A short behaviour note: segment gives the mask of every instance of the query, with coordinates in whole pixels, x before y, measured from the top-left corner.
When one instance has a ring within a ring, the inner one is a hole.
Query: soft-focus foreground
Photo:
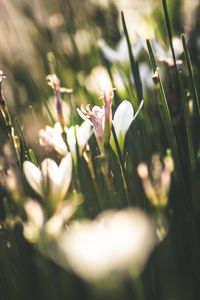
[[[132,10],[140,6],[140,1],[131,4],[127,1],[60,0],[56,1],[36,0],[31,4],[24,0],[7,1],[3,0],[0,23],[3,36],[0,51],[0,122],[0,300],[30,300],[99,299],[120,300],[124,299],[149,300],[199,300],[200,264],[200,135],[200,101],[199,14],[200,10],[195,1],[191,4],[184,0],[141,1],[147,6],[138,14]],[[134,18],[138,26],[131,24]]]

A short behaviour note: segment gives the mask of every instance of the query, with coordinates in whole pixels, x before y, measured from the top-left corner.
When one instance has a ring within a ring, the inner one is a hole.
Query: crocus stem
[[[130,188],[128,179],[125,167],[124,162],[121,151],[119,145],[116,134],[114,127],[113,125],[112,127],[112,132],[116,147],[118,155],[118,156],[122,170],[122,171],[126,185],[127,187],[128,193],[127,202],[129,206],[130,204]]]

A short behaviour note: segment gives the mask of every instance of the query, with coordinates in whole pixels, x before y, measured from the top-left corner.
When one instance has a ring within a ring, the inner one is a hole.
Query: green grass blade
[[[153,51],[149,40],[147,39],[146,41],[149,54],[150,58],[150,62],[154,73],[156,70],[157,66],[154,54],[153,55]]]
[[[185,123],[186,132],[187,138],[188,150],[190,163],[190,167],[193,172],[195,169],[195,156],[194,152],[192,135],[191,124],[190,120],[188,104],[187,105],[186,96],[184,90],[184,86],[182,77],[182,73],[183,72],[179,71],[179,77],[181,90],[182,102],[181,100],[182,105],[182,109],[184,117]]]
[[[21,148],[20,146],[21,151],[22,161],[23,163],[23,161],[29,159],[27,160],[31,161],[31,159],[28,149],[24,136],[23,132],[21,128],[17,118],[15,120],[16,122],[20,137],[21,143]]]
[[[172,32],[170,22],[168,11],[167,7],[166,0],[162,0],[162,1],[164,12],[166,24],[168,35],[170,46],[171,50],[174,63],[175,69],[177,80],[177,82],[179,82],[178,77],[178,71],[176,61],[175,53],[172,41]]]
[[[38,164],[34,153],[32,149],[30,148],[28,151],[32,164],[33,162],[37,167],[38,165]]]
[[[118,155],[119,161],[122,169],[123,177],[124,175],[124,180],[125,180],[128,192],[127,202],[129,206],[131,198],[130,192],[130,188],[129,181],[126,171],[124,162],[123,158],[119,145],[116,134],[114,127],[113,125],[112,127],[112,132],[116,147]]]
[[[193,67],[192,66],[190,56],[187,45],[185,39],[184,35],[182,35],[182,40],[184,51],[186,61],[189,74],[191,83],[192,92],[194,101],[195,101],[196,108],[197,110],[198,116],[200,119],[200,108],[198,96],[196,87],[194,77]]]
[[[153,79],[156,93],[158,100],[161,105],[159,105],[160,112],[163,122],[167,137],[172,153],[174,160],[175,165],[176,167],[174,171],[175,177],[180,179],[183,184],[183,178],[180,161],[179,156],[178,146],[173,126],[171,117],[168,106],[163,86],[159,76],[158,70],[152,48],[149,40],[147,40],[147,47],[148,47],[151,64],[153,68],[154,73]]]
[[[138,63],[135,60],[132,49],[131,44],[129,37],[128,31],[127,29],[125,20],[123,12],[121,12],[121,14],[122,24],[123,28],[127,43],[128,50],[131,67],[133,77],[135,82],[135,86],[138,100],[138,104],[143,98],[142,87],[142,85],[141,81],[138,67]]]

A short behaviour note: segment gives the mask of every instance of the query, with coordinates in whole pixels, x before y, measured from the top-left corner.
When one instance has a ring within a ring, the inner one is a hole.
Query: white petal
[[[125,100],[118,106],[118,107],[115,113],[113,121],[113,124],[117,137],[121,134],[125,137],[126,134],[134,118],[134,112],[132,104],[129,101]]]
[[[79,108],[77,108],[77,111],[79,115],[83,120],[88,122],[92,125],[93,125],[91,121],[85,116]]]
[[[46,159],[45,158],[41,164],[41,171],[43,178],[47,179],[46,178],[48,177],[51,181],[53,181],[57,179],[58,171],[58,166],[55,161],[49,158]]]
[[[32,222],[36,227],[41,228],[43,224],[44,220],[44,216],[42,207],[41,206],[37,201],[30,199],[29,199],[25,202],[24,207],[25,211],[27,215],[28,221],[28,222]]]
[[[93,132],[92,128],[91,130],[91,125],[87,122],[83,122],[81,126],[76,126],[76,130],[78,143],[81,151],[82,151],[86,144]]]
[[[71,181],[72,171],[72,158],[70,153],[68,153],[66,157],[62,159],[62,160],[59,166],[59,180],[58,184],[59,190],[59,194],[60,200],[63,200],[68,189]]]
[[[56,124],[55,122],[54,129],[57,131],[61,134],[62,132],[63,131],[61,126],[59,122],[57,122]]]
[[[74,126],[72,126],[68,129],[67,130],[67,139],[69,146],[71,152],[75,155],[76,151],[76,143],[75,134],[75,130]]]
[[[134,120],[136,118],[140,111],[143,106],[144,102],[144,100],[141,100],[140,104],[137,111],[134,116],[133,119]]]
[[[25,161],[23,165],[23,170],[26,178],[29,184],[32,188],[35,191],[41,196],[43,195],[42,188],[42,176],[41,172],[33,163],[29,161]]]

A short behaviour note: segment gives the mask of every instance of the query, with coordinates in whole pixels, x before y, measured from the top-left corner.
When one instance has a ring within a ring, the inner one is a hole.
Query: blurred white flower
[[[155,39],[153,41],[153,47],[157,57],[159,61],[164,62],[170,67],[174,65],[174,61],[172,55],[170,46],[166,51],[159,42]],[[179,65],[183,63],[184,62],[180,59],[178,59],[181,55],[183,52],[183,48],[181,39],[174,37],[172,41],[174,48],[176,60],[176,64]]]
[[[93,68],[90,74],[86,77],[85,78],[84,83],[86,87],[90,92],[95,93],[96,93],[97,90],[105,91],[109,92],[112,88],[112,83],[110,77],[106,68],[102,66],[97,66]]]
[[[55,161],[49,158],[45,159],[41,164],[41,169],[37,168],[31,161],[25,161],[23,165],[24,174],[28,182],[32,188],[34,190],[43,198],[48,200],[51,207],[55,210],[64,198],[70,185],[72,173],[72,160],[71,155],[69,152],[61,161],[60,165],[58,166]]]
[[[73,271],[86,280],[92,281],[101,280],[107,280],[112,276],[114,277],[123,273],[128,274],[130,271],[133,276],[137,276],[141,271],[152,250],[155,245],[156,241],[154,226],[149,218],[142,212],[136,209],[127,209],[118,212],[112,211],[106,211],[101,214],[93,221],[89,220],[77,221],[73,222],[67,231],[60,235],[58,240],[58,251],[51,252],[52,258],[58,263],[65,267],[70,266]]]
[[[123,153],[124,142],[126,134],[129,128],[133,121],[137,116],[143,105],[144,100],[142,100],[136,113],[134,115],[134,110],[132,105],[128,100],[124,100],[124,101],[120,103],[115,112],[113,120],[113,124],[118,141],[120,148],[121,152]],[[117,153],[115,144],[113,136],[111,136],[111,145],[114,151]]]
[[[27,221],[23,223],[23,230],[24,236],[29,242],[35,243],[39,241],[41,233],[49,238],[55,238],[59,235],[62,230],[64,223],[67,222],[74,213],[79,203],[74,201],[66,201],[61,203],[56,211],[52,217],[46,220],[44,214],[43,208],[37,201],[32,199],[29,199],[25,202],[24,207],[27,217]]]
[[[54,92],[55,101],[58,117],[58,119],[63,129],[64,129],[65,125],[65,123],[63,111],[62,107],[61,92],[65,92],[70,93],[74,90],[70,89],[62,88],[60,86],[60,81],[56,74],[51,74],[46,77],[48,85],[51,86]]]
[[[79,150],[82,154],[82,152],[85,146],[93,132],[93,130],[91,126],[88,122],[83,122],[81,125],[81,126],[76,125],[66,129],[67,133],[67,139],[71,153],[74,155],[75,155],[76,151],[76,140],[75,136],[77,137],[78,147],[79,145]]]
[[[108,60],[112,63],[118,62],[123,64],[127,62],[128,64],[129,60],[129,57],[127,43],[125,36],[122,36],[122,37],[117,46],[115,50],[111,48],[106,44],[104,40],[99,40],[98,43],[103,53],[107,60]],[[140,39],[138,37],[136,44],[132,47],[133,49],[134,57],[137,59],[143,49],[144,49],[142,43]]]
[[[44,131],[42,128],[39,132],[39,139],[40,145],[44,147],[47,150],[54,150],[60,154],[66,157],[67,151],[68,153],[67,148],[65,143],[60,132],[61,131],[56,130],[55,126],[54,128],[53,128],[49,126],[46,126]]]
[[[62,128],[60,124],[61,123],[56,123],[54,127],[46,126],[45,130],[41,129],[39,133],[40,137],[39,141],[41,145],[45,147],[48,151],[53,149],[56,151],[60,154],[64,156],[67,154],[67,147],[62,137]],[[66,127],[64,128],[67,135],[67,141],[69,146],[69,150],[70,150],[74,158],[75,158],[76,154],[76,136],[77,138],[78,144],[80,152],[82,152],[86,144],[93,132],[91,125],[87,122],[83,122],[80,126],[76,125],[69,128]]]
[[[31,242],[33,242],[33,243],[37,241],[39,237],[41,229],[43,225],[44,219],[44,215],[43,210],[41,206],[37,201],[30,199],[29,199],[25,202],[24,207],[27,216],[27,220],[23,225],[23,229],[24,237]]]

